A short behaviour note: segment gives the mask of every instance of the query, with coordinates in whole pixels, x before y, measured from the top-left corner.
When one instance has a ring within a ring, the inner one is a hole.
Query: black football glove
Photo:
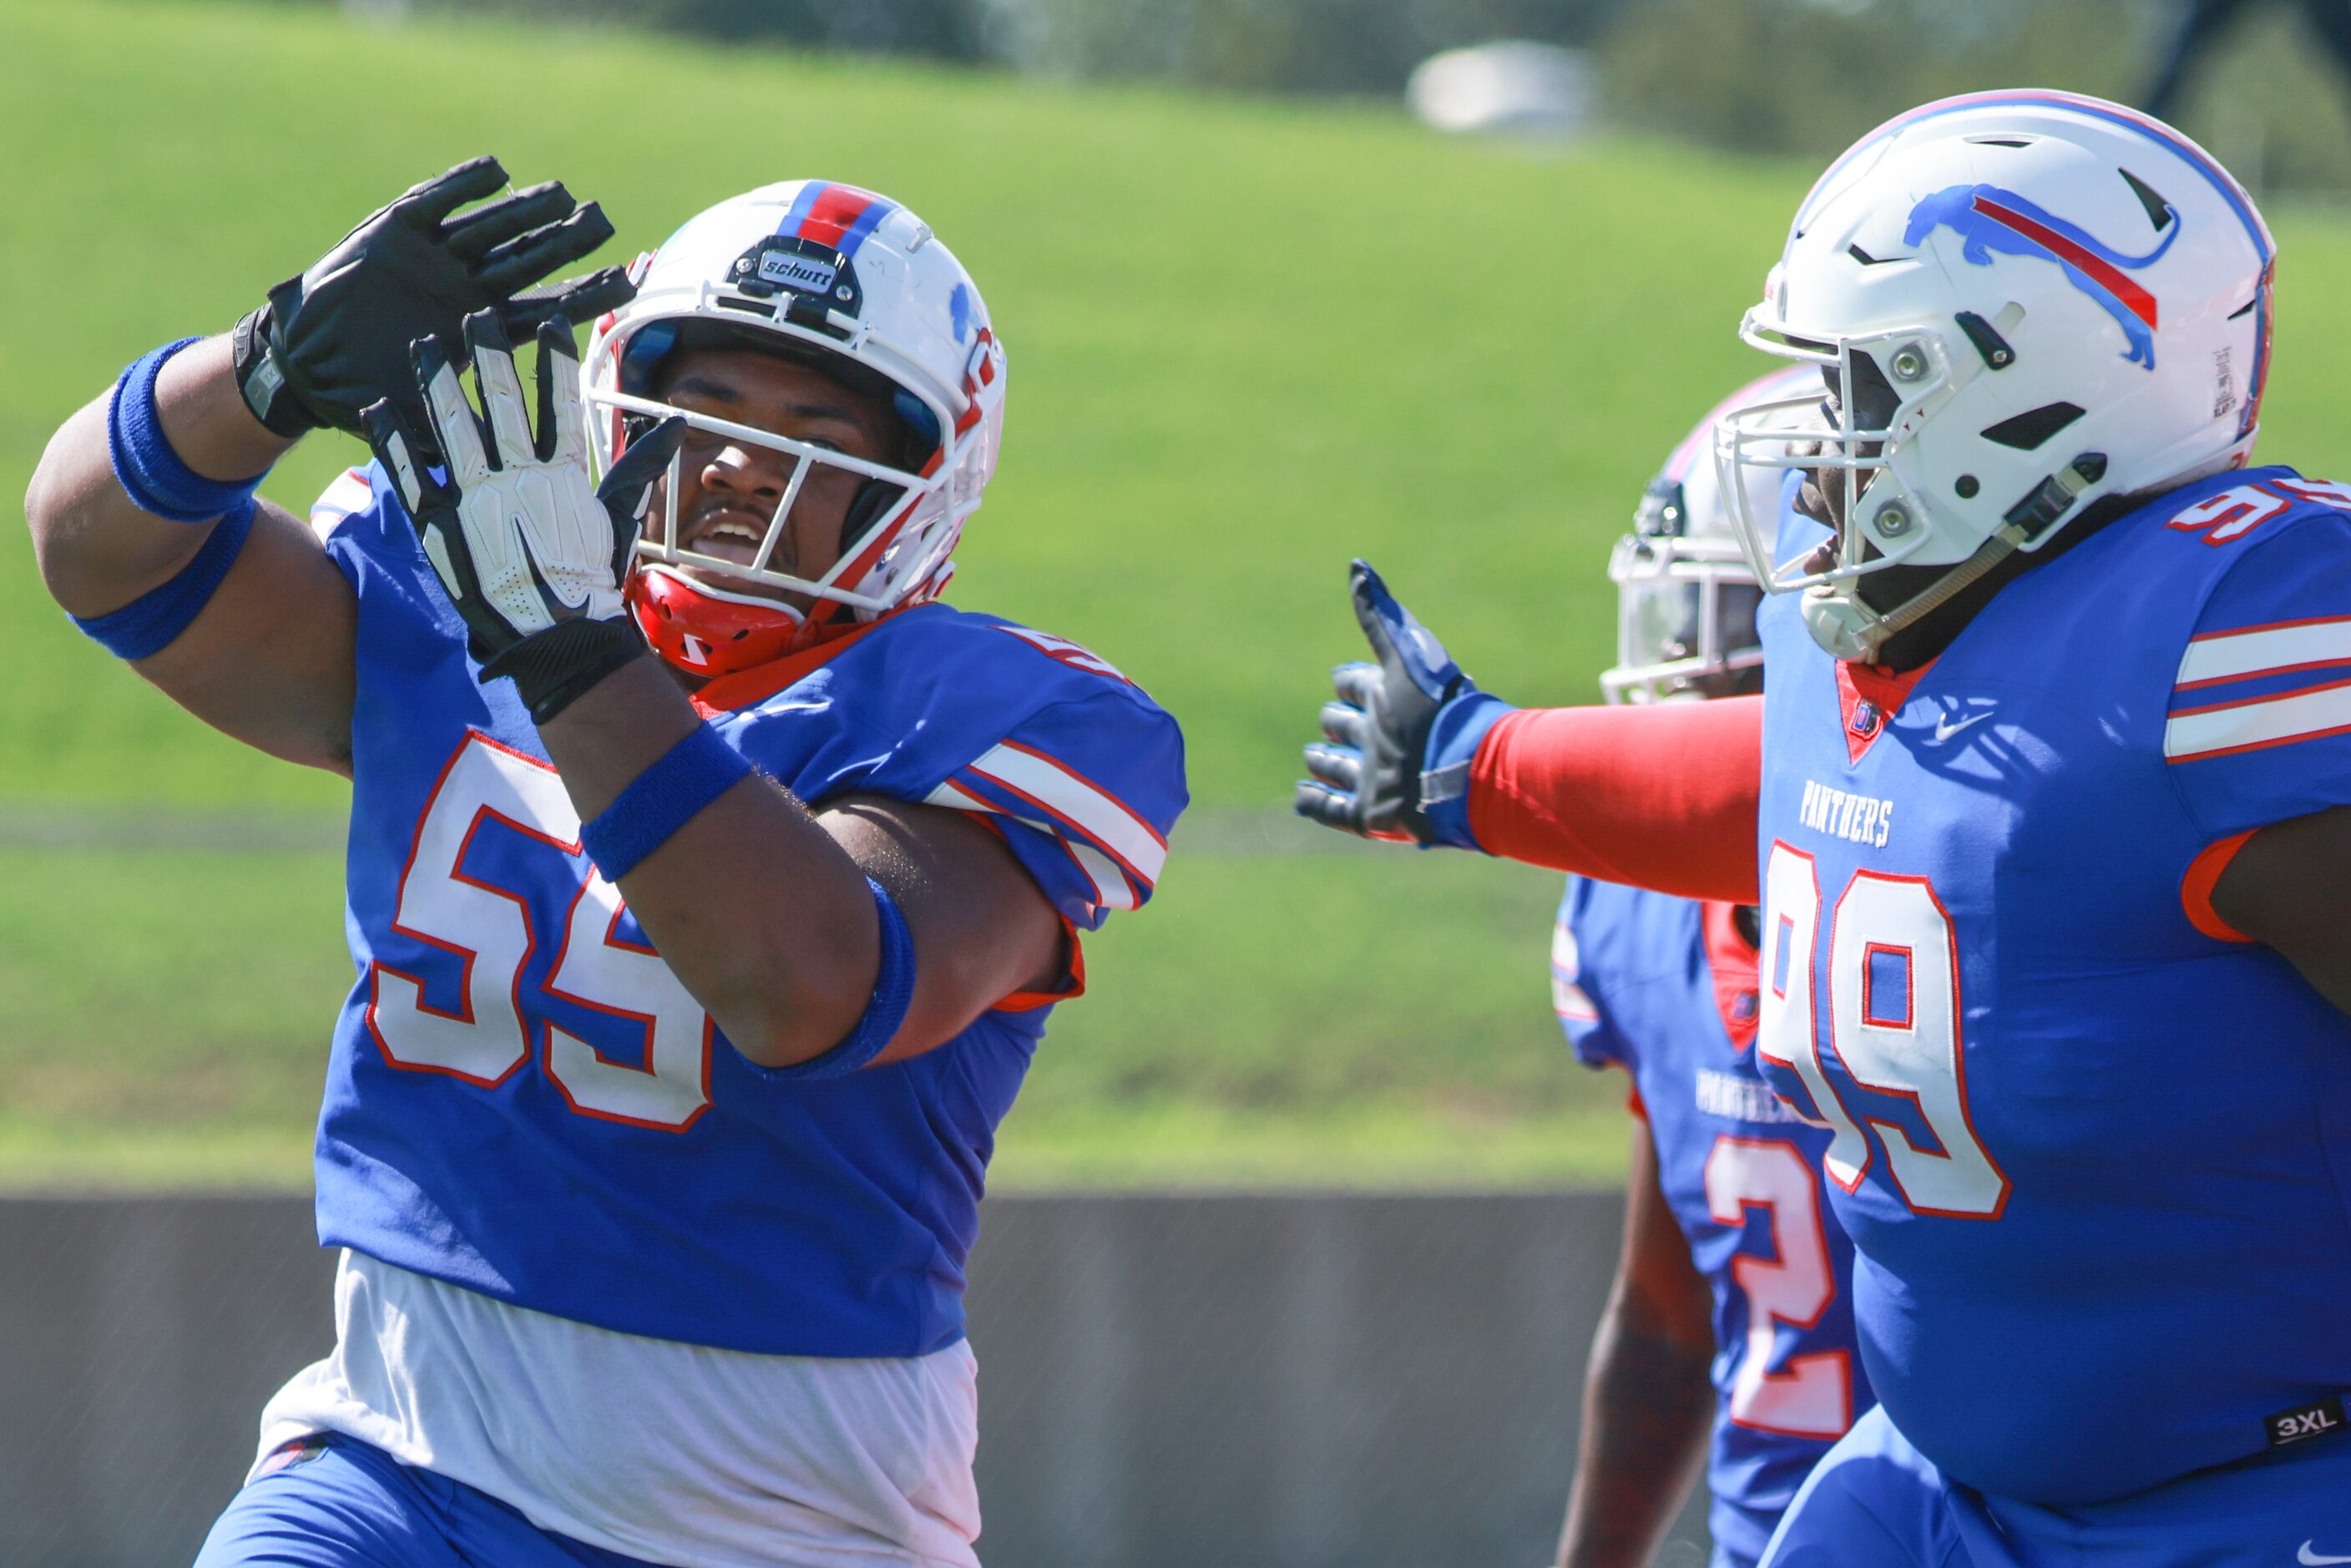
[[[1309,779],[1298,783],[1293,802],[1295,812],[1322,824],[1368,837],[1430,844],[1437,838],[1423,810],[1423,765],[1432,729],[1444,706],[1478,690],[1437,639],[1395,600],[1374,570],[1359,559],[1352,564],[1351,586],[1354,612],[1377,662],[1343,664],[1332,672],[1336,697],[1320,714],[1325,741],[1303,748]]]
[[[437,439],[428,449],[388,398],[363,412],[370,444],[401,494],[431,564],[464,622],[484,682],[510,677],[535,722],[543,724],[609,674],[648,651],[622,595],[653,486],[686,434],[685,420],[673,416],[632,442],[599,486],[590,483],[578,362],[569,323],[559,315],[538,328],[537,435],[498,312],[485,310],[465,318],[463,327],[483,405],[477,417],[440,340],[429,337],[415,345],[413,377]],[[429,467],[434,451],[447,454],[445,474]]]
[[[541,280],[591,253],[614,233],[596,203],[580,206],[559,183],[539,184],[457,216],[458,207],[496,194],[508,177],[495,158],[472,160],[413,188],[362,222],[319,261],[271,290],[265,304],[238,322],[234,337],[235,379],[248,406],[266,428],[290,439],[324,426],[360,434],[362,410],[381,397],[405,402],[414,392],[409,355],[412,341],[433,335],[454,344],[467,314],[495,308],[510,339],[522,339],[557,314],[577,322],[617,308],[634,296],[634,286],[619,267],[539,287]]]

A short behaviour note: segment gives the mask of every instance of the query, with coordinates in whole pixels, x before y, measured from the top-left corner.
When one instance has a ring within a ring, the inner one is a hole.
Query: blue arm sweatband
[[[607,879],[615,883],[733,785],[754,771],[753,766],[707,724],[700,724],[636,778],[600,815],[581,827],[581,844]]]
[[[706,724],[698,727],[632,782],[605,810],[582,827],[582,845],[608,880],[617,883],[680,828],[755,768]],[[865,1066],[886,1047],[903,1023],[914,994],[915,966],[910,932],[894,901],[878,883],[868,877],[879,920],[880,956],[876,983],[867,1007],[849,1036],[819,1056],[797,1064],[770,1068],[749,1062],[755,1071],[777,1079],[814,1079],[842,1075]]]
[[[267,472],[241,482],[214,481],[193,473],[172,449],[162,428],[153,392],[162,366],[179,351],[200,339],[188,338],[160,347],[131,363],[118,380],[109,414],[110,458],[114,476],[132,502],[142,510],[170,521],[193,525],[226,516],[248,504]]]
[[[256,507],[249,497],[223,517],[195,554],[175,576],[119,610],[91,618],[71,617],[78,627],[112,653],[126,660],[139,660],[159,652],[179,636],[208,603],[243,549],[251,528]]]
[[[876,983],[866,1009],[849,1035],[824,1053],[797,1064],[771,1068],[750,1064],[766,1077],[791,1080],[821,1079],[846,1075],[868,1065],[890,1043],[905,1019],[914,989],[916,968],[910,932],[901,911],[883,885],[868,877],[880,923],[880,956]]]
[[[1473,689],[1439,709],[1427,743],[1421,779],[1421,810],[1441,844],[1483,852],[1468,825],[1468,782],[1476,755],[1487,733],[1503,717],[1518,709],[1499,698]]]

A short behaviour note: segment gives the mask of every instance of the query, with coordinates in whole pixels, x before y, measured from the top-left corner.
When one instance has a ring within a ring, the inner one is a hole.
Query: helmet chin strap
[[[1876,612],[1860,601],[1856,591],[1840,593],[1830,584],[1805,591],[1802,616],[1817,642],[1839,660],[1874,664],[1886,642],[1938,610],[2018,550],[2050,532],[2060,519],[2068,515],[2081,494],[2105,476],[2108,462],[2103,454],[2085,453],[2050,476],[2006,514],[2003,525],[1970,555],[1921,592],[1889,612]]]
[[[1885,643],[1944,605],[2015,551],[2025,535],[2012,525],[2002,528],[1969,557],[1918,594],[1891,611],[1880,613],[1860,601],[1856,593],[1839,593],[1834,585],[1821,585],[1806,591],[1802,608],[1805,621],[1814,636],[1836,659],[1875,664]]]

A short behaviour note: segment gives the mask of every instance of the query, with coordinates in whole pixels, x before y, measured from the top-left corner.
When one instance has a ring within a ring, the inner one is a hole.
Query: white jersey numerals
[[[2216,547],[2232,543],[2300,502],[2308,502],[2351,513],[2351,486],[2338,482],[2281,476],[2267,480],[2233,486],[2189,504],[2173,516],[2167,525],[2171,528],[2203,535],[2203,543]]]
[[[1760,959],[1763,982],[1757,1038],[1759,1053],[1765,1061],[1795,1071],[1817,1108],[1822,1122],[1835,1133],[1822,1162],[1828,1174],[1849,1192],[1857,1185],[1869,1151],[1866,1135],[1845,1112],[1828,1084],[1814,1044],[1815,1015],[1813,961],[1822,904],[1813,856],[1776,844],[1766,867],[1764,942]]]
[[[1799,1149],[1784,1140],[1757,1139],[1719,1135],[1704,1167],[1705,1192],[1711,1218],[1719,1224],[1740,1228],[1751,1207],[1765,1211],[1774,1256],[1738,1255],[1731,1262],[1732,1277],[1749,1306],[1746,1342],[1729,1396],[1729,1417],[1736,1425],[1795,1437],[1833,1439],[1843,1435],[1853,1420],[1849,1353],[1831,1350],[1795,1356],[1773,1369],[1781,1327],[1810,1328],[1817,1323],[1834,1298],[1835,1287],[1813,1175]]]
[[[1920,1147],[1902,1125],[1842,1102],[1823,1071],[1814,975],[1823,900],[1813,857],[1775,841],[1765,870],[1763,992],[1758,1046],[1765,1059],[1795,1071],[1834,1137],[1823,1161],[1827,1175],[1847,1192],[1857,1189],[1873,1156],[1862,1120],[1879,1127],[1889,1156],[1891,1183],[1912,1212],[1965,1218],[1998,1218],[2010,1185],[1971,1129],[1967,1104],[1956,933],[1948,914],[1926,880],[1857,870],[1838,897],[1831,917],[1827,984],[1828,1046],[1857,1088],[1910,1101],[1938,1148]]]
[[[521,977],[539,941],[522,894],[479,881],[465,870],[466,850],[485,823],[495,821],[575,858],[580,854],[579,819],[551,767],[470,732],[427,803],[399,893],[393,931],[453,957],[456,1007],[435,1007],[427,992],[451,983],[374,963],[365,1022],[387,1062],[399,1069],[447,1074],[486,1088],[503,1083],[543,1045],[546,1071],[571,1108],[584,1115],[681,1131],[706,1109],[714,1025],[652,948],[624,941],[617,933],[625,908],[616,888],[583,861],[587,879],[574,900],[544,988],[548,994],[611,1020],[591,1042],[549,1020],[532,1040]]]

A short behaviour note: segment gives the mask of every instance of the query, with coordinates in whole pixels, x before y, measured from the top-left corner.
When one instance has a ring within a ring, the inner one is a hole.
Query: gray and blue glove
[[[1300,816],[1361,836],[1420,844],[1478,848],[1466,821],[1468,776],[1479,739],[1510,706],[1479,690],[1430,632],[1395,599],[1375,570],[1358,559],[1352,565],[1351,590],[1354,612],[1376,662],[1343,664],[1332,672],[1335,698],[1321,710],[1323,740],[1303,748],[1308,778],[1297,784],[1292,808]]]

